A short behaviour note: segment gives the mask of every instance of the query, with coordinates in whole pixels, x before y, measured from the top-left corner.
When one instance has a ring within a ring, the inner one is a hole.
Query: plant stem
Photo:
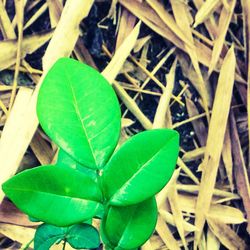
[[[63,241],[63,246],[62,250],[65,250],[66,248],[66,240]]]

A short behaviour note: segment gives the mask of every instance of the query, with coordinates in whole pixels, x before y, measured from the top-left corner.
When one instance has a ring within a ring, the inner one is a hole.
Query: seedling
[[[97,248],[100,243],[98,231],[91,225],[93,217],[101,219],[100,234],[106,249],[137,249],[150,237],[155,228],[157,217],[157,207],[154,195],[160,191],[168,182],[174,170],[179,150],[179,136],[177,132],[169,129],[159,129],[142,132],[132,137],[114,152],[120,135],[121,119],[120,107],[116,95],[109,83],[94,69],[72,59],[62,58],[57,61],[47,74],[41,87],[38,98],[37,107],[37,114],[42,128],[60,149],[57,163],[27,170],[20,173],[5,182],[2,187],[7,196],[15,203],[17,207],[30,216],[44,222],[37,230],[34,243],[35,249],[45,250],[50,248],[53,244],[63,241],[68,243],[74,248]]]

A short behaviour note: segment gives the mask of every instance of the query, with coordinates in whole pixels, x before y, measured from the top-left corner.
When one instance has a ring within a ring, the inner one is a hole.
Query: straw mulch
[[[122,140],[141,130],[164,127],[176,129],[181,134],[181,147],[176,170],[171,181],[160,193],[157,198],[159,212],[158,221],[154,235],[141,249],[145,250],[166,249],[246,249],[250,244],[249,235],[250,231],[249,148],[249,138],[248,125],[250,118],[247,111],[250,107],[250,0],[172,0],[168,1],[146,0],[66,0],[0,0],[0,28],[1,32],[0,51],[0,179],[1,183],[18,171],[41,164],[47,164],[56,161],[57,148],[38,126],[35,110],[37,94],[44,75],[57,58],[70,56],[97,68],[112,84],[121,102],[122,114]],[[26,246],[32,240],[36,224],[30,222],[24,214],[19,211],[0,193],[2,203],[0,207],[0,248],[18,249]]]

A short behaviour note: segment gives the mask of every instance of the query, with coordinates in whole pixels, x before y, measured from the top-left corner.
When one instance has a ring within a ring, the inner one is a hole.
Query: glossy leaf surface
[[[37,228],[34,239],[34,249],[39,250],[49,250],[51,246],[55,244],[55,243],[59,243],[60,241],[64,239],[65,235],[67,232],[68,228],[66,227],[57,227],[52,225],[46,224],[42,224]]]
[[[94,169],[103,167],[112,153],[117,143],[120,132],[120,107],[115,93],[110,85],[102,75],[94,69],[73,59],[65,58],[60,58],[53,66],[47,74],[43,82],[39,92],[37,106],[37,112],[40,123],[45,132],[65,151],[80,163]]]
[[[57,165],[62,166],[69,167],[73,169],[75,169],[83,173],[84,173],[90,177],[95,181],[97,181],[97,174],[96,170],[89,168],[86,167],[76,161],[65,152],[64,150],[60,149],[58,154]]]
[[[112,157],[105,168],[102,178],[102,182],[104,194],[109,201],[113,205],[123,206],[135,204],[149,198],[158,192],[164,187],[171,177],[174,170],[178,155],[179,149],[179,135],[175,130],[161,129],[151,130],[140,133],[134,136],[124,143],[121,147]]]
[[[99,247],[100,243],[100,239],[98,231],[91,225],[87,224],[79,224],[71,227],[70,228],[67,235],[67,241],[73,248],[80,249],[91,249]]]
[[[100,244],[100,240],[98,231],[90,224],[81,223],[83,224],[78,224],[68,227],[59,227],[47,224],[43,224],[38,227],[35,234],[34,241],[34,248],[37,250],[49,250],[51,246],[63,240],[67,241],[73,248],[78,249],[82,249],[97,248]]]
[[[3,190],[8,197],[15,203],[18,208],[28,214],[28,215],[44,222],[58,226],[67,226],[84,221],[93,217],[101,204],[99,203],[102,199],[102,195],[100,190],[96,183],[91,178],[76,170],[69,168],[49,165],[24,171],[13,177],[3,184]]]
[[[157,209],[156,202],[154,197],[153,197],[143,202],[135,205],[124,207],[119,207],[111,206],[106,214],[105,218],[102,222],[102,237],[108,239],[111,244],[113,244],[114,249],[132,249],[136,248],[140,246],[150,237],[154,230],[156,224],[157,218]]]

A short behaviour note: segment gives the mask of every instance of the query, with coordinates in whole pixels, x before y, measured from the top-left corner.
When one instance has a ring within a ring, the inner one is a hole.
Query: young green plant
[[[2,187],[4,192],[13,202],[16,206],[31,217],[45,223],[37,228],[34,243],[35,249],[45,250],[50,248],[53,244],[63,241],[65,246],[66,242],[76,249],[97,248],[100,244],[99,233],[92,225],[92,218],[101,219],[100,234],[106,249],[137,249],[150,237],[154,230],[157,218],[157,209],[155,196],[168,182],[174,170],[179,150],[179,136],[176,131],[167,129],[150,130],[139,133],[128,140],[114,152],[120,135],[121,119],[121,114],[118,100],[111,86],[102,75],[92,68],[73,59],[61,58],[53,66],[46,75],[38,96],[37,113],[41,125],[46,134],[60,147],[57,163],[53,165],[42,166],[21,172],[4,183]]]

